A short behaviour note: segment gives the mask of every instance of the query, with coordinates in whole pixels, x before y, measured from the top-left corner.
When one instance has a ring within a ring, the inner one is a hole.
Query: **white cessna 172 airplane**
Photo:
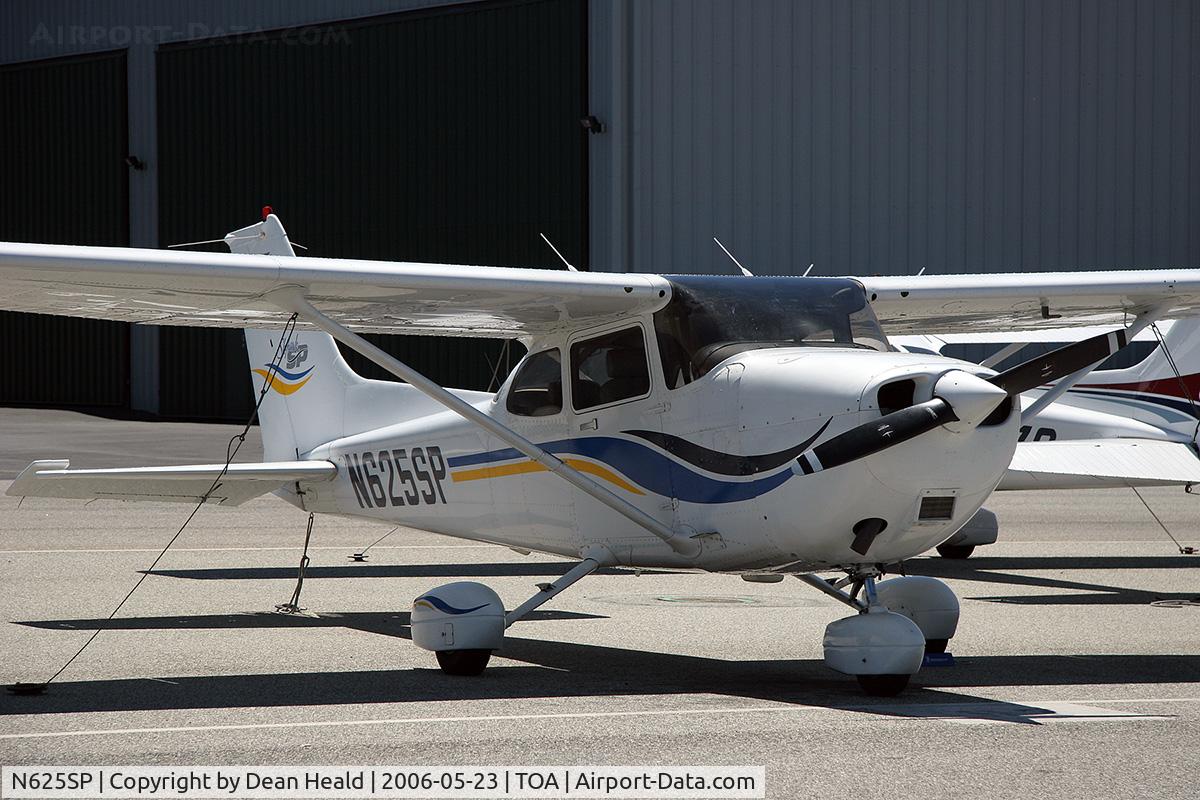
[[[201,501],[232,505],[271,491],[309,512],[363,516],[452,536],[577,558],[578,565],[509,612],[489,587],[466,581],[435,588],[413,601],[411,637],[451,674],[479,674],[503,643],[506,628],[601,566],[618,565],[730,573],[771,582],[790,574],[849,605],[855,613],[826,627],[825,662],[874,694],[899,693],[930,651],[942,650],[958,625],[958,601],[944,583],[926,577],[883,577],[886,567],[942,543],[970,518],[1010,471],[1021,425],[1013,397],[1106,358],[1150,320],[1200,314],[1200,270],[850,278],[709,277],[590,273],[296,257],[278,218],[264,213],[264,221],[227,235],[232,254],[0,243],[0,309],[141,322],[245,328],[251,368],[263,393],[260,415],[266,463],[71,470],[67,461],[33,463],[12,483],[9,495]],[[445,389],[361,338],[364,330],[521,339],[529,353],[496,394]],[[1115,328],[1003,372],[935,355],[891,351],[877,313],[898,333],[1021,329],[1044,324],[1052,309],[1057,327],[1074,319]],[[1097,480],[1094,469],[1064,471],[1055,456],[1057,442],[1031,443],[1020,474],[1048,486]],[[1167,477],[1124,455],[1129,443],[1105,441],[1113,472],[1149,483],[1200,480],[1200,469]],[[363,380],[343,362],[334,340],[362,354],[408,384]],[[1147,453],[1194,456],[1182,442],[1144,442]],[[1055,465],[1039,473],[1039,458]]]

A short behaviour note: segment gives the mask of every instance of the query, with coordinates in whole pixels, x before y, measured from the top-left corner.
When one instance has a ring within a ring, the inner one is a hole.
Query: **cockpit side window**
[[[556,348],[529,355],[518,369],[510,385],[506,408],[515,415],[534,417],[550,416],[560,413],[563,407],[561,352]]]
[[[574,343],[570,349],[571,361],[573,406],[577,411],[646,395],[651,387],[644,336],[640,327],[632,327]]]

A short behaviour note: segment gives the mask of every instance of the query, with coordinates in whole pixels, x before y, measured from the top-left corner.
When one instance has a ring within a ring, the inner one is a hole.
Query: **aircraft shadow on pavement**
[[[911,574],[1003,585],[1068,590],[1057,594],[977,596],[964,595],[965,599],[1028,605],[1143,605],[1162,600],[1194,600],[1200,591],[1180,593],[1161,592],[1014,572],[1045,570],[1158,570],[1193,569],[1200,567],[1200,556],[1141,556],[1125,558],[1119,556],[988,557],[959,560],[936,558],[917,559],[905,563],[906,573]],[[305,573],[306,579],[387,578],[555,577],[566,573],[576,562],[498,562],[493,563],[417,564],[349,564],[333,566],[310,566]],[[153,570],[152,575],[197,580],[295,580],[295,567],[235,567]],[[634,575],[632,570],[617,567],[599,570],[597,574]],[[664,570],[644,570],[643,574],[671,574]]]
[[[1200,580],[1195,591],[1180,593],[1164,592],[1065,579],[1058,577],[1014,573],[1018,571],[1052,570],[1058,572],[1069,570],[1104,570],[1118,573],[1123,570],[1160,570],[1193,569],[1200,577],[1200,556],[1167,555],[1130,557],[1090,556],[989,557],[958,560],[939,558],[926,558],[907,561],[904,566],[907,574],[1002,585],[1069,590],[1069,593],[1028,595],[978,596],[959,593],[963,599],[1026,605],[1144,605],[1159,601],[1195,600],[1200,593]]]
[[[969,696],[970,688],[1059,685],[1099,685],[1200,682],[1200,655],[1065,655],[960,657],[955,668],[926,668],[915,678],[914,687],[897,699],[865,699],[852,679],[833,674],[817,659],[741,661],[645,651],[608,646],[508,637],[497,661],[479,679],[444,676],[429,657],[430,668],[367,671],[301,672],[55,682],[47,695],[31,697],[0,695],[0,715],[73,713],[105,711],[333,705],[468,700],[653,695],[717,695],[887,714],[889,707],[910,717],[913,704],[981,704],[978,715],[1012,718],[1011,704]],[[124,618],[112,620],[52,620],[18,623],[35,627],[78,630],[231,629],[297,627],[343,627],[401,638],[410,637],[406,611],[289,616],[263,613],[202,616]],[[565,612],[544,612],[539,619],[575,619],[590,616]]]
[[[967,559],[925,558],[911,560],[905,563],[911,567],[921,565],[956,576],[961,572],[983,571],[997,569],[1024,570],[1096,570],[1159,569],[1192,569],[1200,567],[1200,555],[1181,555],[1173,553],[1155,556],[1082,556],[1074,555],[1052,556],[1017,556],[1009,557],[973,556]]]
[[[410,612],[406,611],[386,611],[382,612],[353,612],[343,613],[329,612],[290,614],[274,612],[257,612],[211,615],[193,615],[150,617],[122,617],[111,619],[72,619],[21,621],[13,623],[35,628],[59,630],[214,630],[339,627],[409,639]],[[534,610],[526,619],[532,621],[594,619],[606,619],[602,615],[554,610]]]
[[[335,566],[309,566],[305,572],[305,579],[342,578],[469,577],[551,577],[563,575],[579,562],[498,562],[492,563],[415,564],[347,564]],[[152,575],[197,580],[296,580],[297,567],[237,567],[232,568],[162,569],[147,572]],[[634,576],[635,570],[615,567],[597,570],[595,574]],[[641,570],[642,574],[671,574],[667,571]]]

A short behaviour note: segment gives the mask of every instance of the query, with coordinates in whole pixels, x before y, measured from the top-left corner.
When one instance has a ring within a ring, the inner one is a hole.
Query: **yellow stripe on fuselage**
[[[458,482],[479,480],[548,471],[546,467],[533,461],[524,461],[515,463],[464,470],[451,473],[452,482]],[[567,457],[564,462],[578,471],[598,477],[634,494],[643,495],[642,491],[606,467],[591,462]]]
[[[311,375],[307,376],[297,384],[288,384],[284,382],[276,376],[269,375],[267,371],[262,369],[253,369],[252,371],[262,377],[267,381],[270,388],[283,395],[289,395],[297,391],[305,385],[311,377]]]

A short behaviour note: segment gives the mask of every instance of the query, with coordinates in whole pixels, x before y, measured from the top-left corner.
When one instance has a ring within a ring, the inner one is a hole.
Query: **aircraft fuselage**
[[[930,399],[937,378],[965,364],[943,357],[838,347],[760,347],[733,355],[690,384],[668,391],[655,381],[642,398],[575,411],[568,397],[560,413],[537,416],[514,415],[505,405],[512,379],[496,395],[476,406],[663,522],[690,535],[707,534],[701,557],[686,561],[652,535],[455,414],[439,412],[331,442],[303,456],[331,460],[340,469],[336,482],[302,487],[305,509],[367,517],[448,535],[575,557],[588,544],[603,544],[624,564],[743,572],[784,568],[799,571],[862,563],[888,563],[916,555],[948,538],[978,509],[1002,477],[1015,449],[1019,414],[1011,413],[999,423],[955,430],[946,425],[896,447],[814,474],[805,474],[795,459],[809,447],[879,416],[899,392],[906,404]],[[863,553],[854,550],[856,526],[870,519],[887,523]]]

